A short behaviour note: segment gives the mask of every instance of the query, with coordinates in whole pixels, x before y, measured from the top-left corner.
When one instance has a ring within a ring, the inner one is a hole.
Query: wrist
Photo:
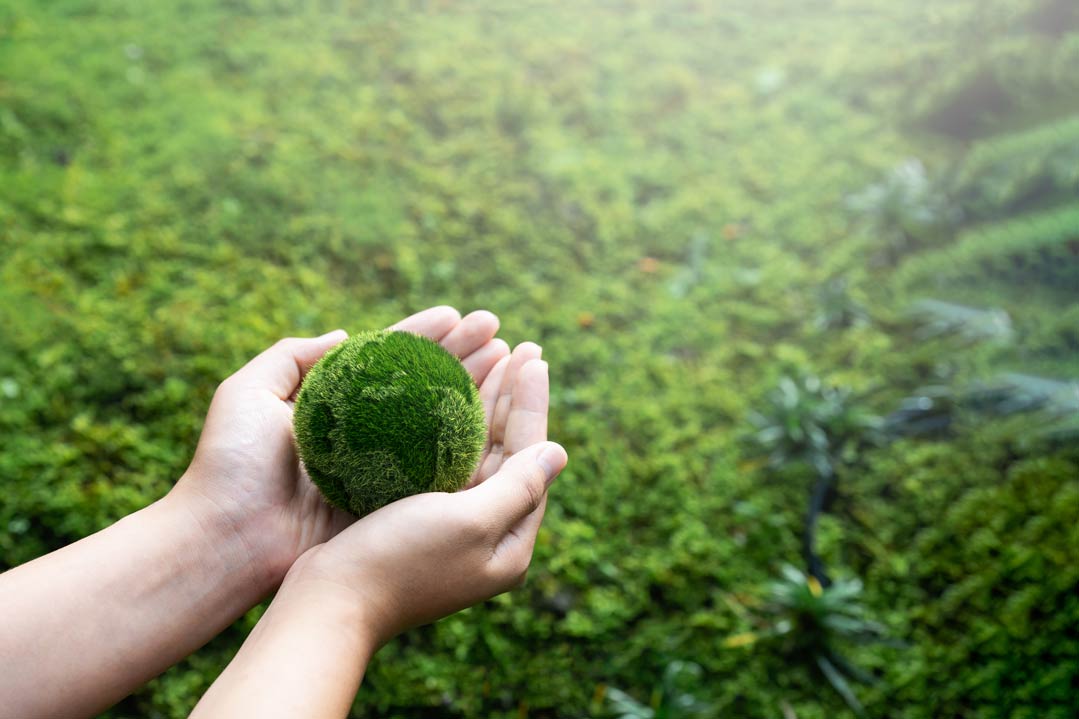
[[[324,545],[319,545],[310,549],[298,558],[287,573],[276,596],[300,604],[319,607],[319,613],[327,623],[337,625],[342,633],[353,643],[362,655],[371,656],[394,635],[392,625],[372,587],[361,587],[337,570],[332,559],[326,556]]]
[[[369,659],[389,638],[384,630],[386,623],[381,619],[371,596],[326,569],[319,556],[324,547],[316,546],[303,554],[286,574],[274,601],[293,608],[296,613],[308,613],[347,642],[357,655]]]
[[[311,716],[344,716],[348,713],[371,657],[379,645],[368,627],[363,605],[342,586],[301,570],[312,550],[296,561],[298,566],[289,572],[273,600],[232,661],[197,706],[191,717],[244,716],[274,717]]]
[[[193,557],[220,565],[238,584],[242,583],[246,591],[256,596],[255,602],[279,585],[288,568],[288,563],[274,559],[265,543],[257,540],[259,536],[269,536],[264,532],[260,532],[251,517],[239,507],[225,502],[215,501],[196,489],[197,483],[189,481],[186,474],[173,489],[152,507],[174,518],[174,523],[190,529],[189,539],[185,544]]]

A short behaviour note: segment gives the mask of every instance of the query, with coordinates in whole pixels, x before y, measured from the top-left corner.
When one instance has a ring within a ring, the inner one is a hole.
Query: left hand
[[[316,338],[280,340],[221,383],[216,391],[192,462],[169,496],[184,503],[196,518],[210,526],[225,520],[250,555],[251,566],[268,587],[276,586],[296,559],[308,549],[328,540],[357,519],[325,503],[298,459],[293,439],[291,406],[305,374],[328,350],[348,337],[341,329]],[[493,338],[499,327],[498,318],[488,311],[476,311],[463,318],[452,307],[434,307],[404,319],[390,329],[413,332],[430,338],[461,359],[477,384],[481,384],[498,362],[510,353],[505,341]]]

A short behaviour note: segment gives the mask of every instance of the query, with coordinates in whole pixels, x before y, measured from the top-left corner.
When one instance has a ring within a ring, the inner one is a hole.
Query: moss
[[[407,332],[376,331],[357,334],[328,352],[308,373],[295,403],[294,426],[299,453],[312,479],[331,504],[361,516],[405,496],[430,491],[456,491],[469,479],[485,442],[485,415],[474,382],[458,360],[435,342]]]
[[[552,492],[530,584],[506,601],[448,619],[380,650],[353,716],[505,719],[603,715],[593,703],[597,686],[619,687],[647,701],[669,658],[696,661],[705,671],[696,696],[716,703],[714,716],[773,716],[784,701],[800,719],[851,717],[811,665],[794,664],[768,646],[722,650],[721,641],[753,626],[750,611],[782,563],[797,561],[808,495],[804,471],[773,471],[748,456],[745,419],[782,376],[810,373],[869,396],[874,411],[885,412],[915,388],[989,367],[1072,377],[1079,371],[1079,301],[1064,276],[1076,259],[1053,266],[1054,286],[1029,282],[1005,261],[950,253],[933,267],[944,279],[913,273],[916,256],[945,250],[956,236],[919,237],[910,275],[869,261],[895,239],[876,224],[855,221],[838,198],[855,194],[910,155],[923,157],[934,189],[967,146],[935,135],[902,136],[897,122],[949,97],[947,87],[1022,38],[1028,0],[663,3],[659,2],[538,3],[459,3],[438,13],[431,3],[318,3],[296,0],[14,1],[0,4],[0,477],[0,571],[72,542],[163,496],[188,465],[216,384],[280,336],[348,325],[361,312],[372,329],[398,320],[403,308],[442,303],[498,309],[507,337],[541,339],[552,371],[552,433],[575,458]],[[867,470],[842,476],[823,551],[837,575],[864,578],[867,613],[907,647],[853,646],[849,659],[884,680],[859,694],[869,713],[903,719],[1077,716],[1070,703],[1051,696],[1079,653],[1078,614],[1056,582],[1077,582],[1071,507],[1007,490],[945,517],[972,490],[1000,487],[1019,448],[987,439],[969,448],[958,437],[895,444]],[[241,622],[103,716],[184,718],[240,646],[254,620]],[[1012,317],[1016,342],[952,350],[894,332],[909,298],[927,296],[957,304],[1004,309]],[[1002,80],[1023,99],[1059,87],[1014,118],[971,114],[978,132],[1022,132],[1026,119],[1061,119],[1072,101],[1074,34],[1012,66],[1018,72],[1052,59],[1047,81]],[[869,325],[817,327],[817,291],[838,276],[869,310]],[[1029,632],[1014,634],[994,613],[1030,590],[1039,601]],[[1004,547],[995,562],[972,550],[970,522],[981,517]],[[971,172],[970,196],[993,201],[998,160]],[[941,596],[968,577],[980,580],[968,602],[949,609]],[[989,228],[967,223],[1012,216],[1005,207],[973,217],[964,206],[964,239]],[[1010,566],[1010,549],[1033,548],[1055,564]],[[1013,693],[995,707],[966,698],[996,685]],[[757,98],[755,76],[785,73],[787,83]],[[1008,184],[1032,156],[999,161]],[[983,668],[1007,652],[1016,658],[1016,671]]]

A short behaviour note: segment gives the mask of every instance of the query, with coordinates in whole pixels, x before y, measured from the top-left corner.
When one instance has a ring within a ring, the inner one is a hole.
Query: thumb
[[[510,527],[540,507],[545,497],[547,489],[568,461],[567,453],[559,444],[552,442],[542,442],[532,445],[514,454],[504,462],[498,472],[479,485],[465,492],[483,504],[485,512],[502,527]]]
[[[287,399],[295,392],[307,371],[329,350],[347,338],[347,333],[343,330],[339,329],[315,338],[284,338],[251,360],[234,375],[245,383],[267,388],[282,399]]]

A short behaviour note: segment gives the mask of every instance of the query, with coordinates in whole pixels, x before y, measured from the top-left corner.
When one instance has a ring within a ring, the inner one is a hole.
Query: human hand
[[[267,589],[277,585],[294,561],[307,549],[329,539],[356,520],[354,516],[328,506],[310,480],[296,453],[292,430],[292,403],[306,372],[324,353],[347,337],[342,329],[313,339],[282,339],[221,383],[214,396],[194,458],[169,497],[184,504],[197,521],[208,526],[220,526],[223,520],[250,555],[250,565]],[[411,316],[390,328],[427,336],[457,356],[479,385],[510,352],[504,340],[494,339],[499,319],[489,312],[476,311],[463,318],[451,307],[435,307]]]
[[[496,364],[479,390],[490,425],[490,442],[469,487],[457,493],[427,493],[405,498],[375,511],[300,558],[289,573],[282,591],[329,600],[344,597],[340,605],[353,606],[375,649],[405,628],[432,621],[519,585],[524,579],[544,512],[547,488],[568,461],[561,446],[546,440],[548,400],[547,364],[539,359],[539,346],[526,342]]]

